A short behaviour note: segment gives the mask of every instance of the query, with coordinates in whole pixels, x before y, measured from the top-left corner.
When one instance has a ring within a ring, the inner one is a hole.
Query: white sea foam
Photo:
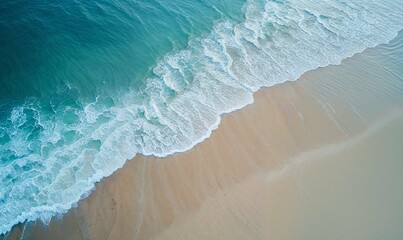
[[[14,110],[9,118],[16,126],[7,133],[13,140],[2,146],[1,152],[11,151],[20,160],[2,164],[0,170],[3,187],[0,191],[0,233],[4,233],[17,223],[37,219],[47,221],[55,214],[65,212],[91,190],[96,182],[109,175],[138,153],[162,157],[178,152],[187,151],[210,136],[211,132],[219,126],[221,114],[232,112],[253,102],[253,93],[263,86],[270,86],[287,81],[295,80],[306,71],[332,64],[337,64],[345,58],[381,43],[385,43],[394,38],[402,27],[403,11],[401,4],[392,0],[377,1],[373,0],[350,2],[334,0],[321,1],[311,0],[268,1],[262,0],[250,0],[244,5],[245,19],[240,23],[224,20],[216,23],[211,33],[205,38],[191,40],[186,50],[169,54],[154,67],[155,77],[148,79],[140,91],[133,91],[112,100],[98,98],[96,103],[74,109],[64,109],[62,114],[50,118],[37,113],[32,115],[39,132],[38,139],[39,144],[28,144],[29,138],[20,128],[25,122],[30,109],[38,109],[31,103]]]

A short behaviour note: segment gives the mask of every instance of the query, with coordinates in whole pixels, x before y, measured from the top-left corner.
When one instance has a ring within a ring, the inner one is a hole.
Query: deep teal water
[[[367,48],[392,40],[403,26],[403,6],[396,0],[367,0],[353,2],[337,0],[326,1],[302,0],[277,1],[271,0],[204,0],[160,1],[132,0],[98,1],[3,0],[0,4],[0,232],[5,233],[16,223],[40,218],[46,221],[53,215],[66,211],[91,189],[97,181],[110,174],[138,153],[162,157],[173,153],[187,150],[206,138],[219,124],[220,114],[236,110],[253,101],[252,93],[263,86],[270,86],[286,81],[295,80],[306,71],[330,64],[337,64],[343,59]]]
[[[123,88],[132,87],[137,88],[149,75],[152,66],[169,51],[186,48],[189,37],[199,36],[208,33],[212,27],[214,21],[226,15],[240,19],[243,1],[221,1],[221,4],[216,4],[212,1],[37,1],[24,0],[26,1],[2,1],[0,8],[0,52],[0,69],[1,73],[0,80],[2,87],[0,91],[1,100],[5,103],[9,100],[24,100],[31,97],[49,97],[58,91],[62,91],[67,87],[76,88],[82,97],[93,97],[99,94],[114,94]]]

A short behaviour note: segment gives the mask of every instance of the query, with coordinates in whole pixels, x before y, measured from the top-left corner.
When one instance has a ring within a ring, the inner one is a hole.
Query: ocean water
[[[16,223],[39,219],[48,221],[50,217],[67,211],[91,190],[96,182],[109,175],[137,154],[152,155],[159,157],[188,150],[208,137],[219,124],[221,114],[231,112],[253,102],[252,94],[261,87],[296,80],[304,72],[331,64],[339,64],[341,60],[365,49],[392,40],[403,27],[403,6],[399,0],[324,1],[310,0],[221,0],[149,1],[144,0],[96,1],[40,1],[30,0],[15,1],[5,0],[0,3],[0,234],[7,232]]]

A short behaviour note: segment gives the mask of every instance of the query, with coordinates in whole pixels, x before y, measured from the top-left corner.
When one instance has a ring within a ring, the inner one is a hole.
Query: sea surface
[[[366,49],[392,40],[403,27],[403,5],[400,0],[360,0],[354,1],[332,0],[219,0],[99,0],[93,1],[71,0],[62,1],[40,0],[3,0],[0,4],[0,234],[7,232],[17,223],[39,219],[46,222],[54,215],[65,212],[90,192],[96,182],[109,175],[137,154],[161,157],[188,150],[208,137],[219,124],[221,115],[241,108],[253,102],[253,93],[263,86],[268,87],[287,81],[295,81],[304,72],[331,64],[338,64],[342,60]],[[403,56],[398,54],[395,61],[403,61]]]

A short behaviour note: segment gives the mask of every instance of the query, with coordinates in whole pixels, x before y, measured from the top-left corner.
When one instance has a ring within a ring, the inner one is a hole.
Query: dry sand
[[[19,238],[24,231],[23,239],[296,239],[395,239],[403,237],[403,209],[399,203],[403,201],[402,178],[398,173],[403,171],[403,150],[396,146],[403,141],[403,88],[401,67],[389,51],[396,51],[395,46],[401,42],[401,37],[392,44],[371,49],[346,60],[340,66],[331,66],[306,73],[299,80],[260,90],[255,96],[255,102],[244,109],[224,116],[220,125],[210,138],[188,152],[161,159],[139,156],[129,161],[120,169],[97,185],[94,192],[63,216],[53,218],[49,226],[36,222],[18,226],[8,235],[9,239]]]

